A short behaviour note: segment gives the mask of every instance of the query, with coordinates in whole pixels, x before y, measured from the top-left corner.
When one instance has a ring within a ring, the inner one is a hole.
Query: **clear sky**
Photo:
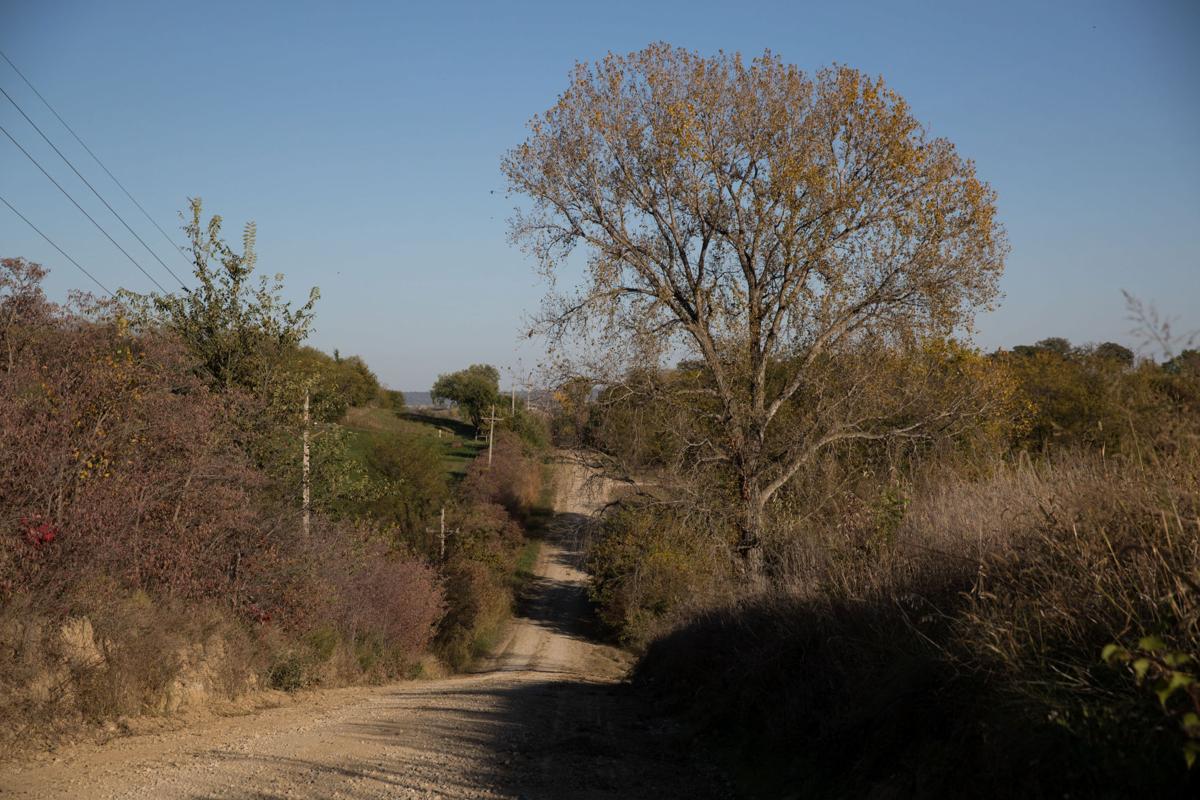
[[[951,138],[996,190],[1012,246],[1000,310],[981,319],[978,344],[1005,347],[1057,334],[1078,342],[1130,339],[1120,289],[1130,289],[1192,327],[1200,326],[1200,7],[1196,0],[1105,2],[651,2],[535,3],[167,2],[0,0],[0,46],[164,228],[174,233],[188,196],[201,196],[208,211],[223,214],[234,240],[247,219],[258,222],[261,270],[283,273],[296,299],[314,284],[322,289],[314,345],[363,355],[389,386],[426,390],[436,375],[475,362],[532,366],[539,352],[519,342],[523,315],[535,309],[542,290],[527,258],[507,244],[505,221],[511,209],[497,165],[504,151],[522,140],[526,120],[555,101],[574,62],[663,40],[703,52],[771,50],[808,71],[836,61],[882,76],[905,97],[931,132]],[[62,197],[7,139],[0,137],[0,192],[76,259],[110,284],[146,291],[151,284]],[[165,260],[166,244],[2,61],[0,82]],[[0,120],[152,274],[167,277],[1,96]],[[0,255],[23,255],[53,268],[48,289],[56,298],[87,280],[1,205]]]

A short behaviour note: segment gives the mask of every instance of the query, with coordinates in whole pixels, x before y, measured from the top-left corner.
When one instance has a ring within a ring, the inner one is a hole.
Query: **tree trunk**
[[[752,583],[760,582],[764,575],[764,567],[762,547],[762,538],[766,501],[766,497],[755,479],[744,479],[742,487],[743,512],[739,527],[739,539],[737,550],[740,557],[738,569],[744,579]]]

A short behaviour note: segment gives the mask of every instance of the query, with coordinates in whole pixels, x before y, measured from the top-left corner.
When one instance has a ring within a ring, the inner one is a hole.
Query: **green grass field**
[[[442,449],[444,468],[453,481],[461,479],[471,461],[486,449],[486,441],[474,439],[474,430],[470,425],[455,418],[428,412],[406,412],[399,417],[390,409],[372,407],[350,408],[342,424],[351,434],[351,449],[363,462],[375,437],[399,433],[409,433],[435,440]]]

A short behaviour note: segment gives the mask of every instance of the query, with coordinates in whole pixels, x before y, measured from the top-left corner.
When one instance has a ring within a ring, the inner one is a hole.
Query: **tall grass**
[[[886,796],[1173,796],[1197,784],[1184,758],[1199,732],[1187,722],[1199,695],[1186,685],[1160,702],[1148,680],[1123,663],[1106,663],[1101,654],[1110,643],[1134,649],[1149,641],[1188,677],[1200,655],[1200,465],[1197,447],[1190,445],[1118,459],[1087,451],[997,464],[980,478],[931,472],[905,486],[901,513],[894,526],[867,514],[850,525],[833,523],[803,539],[789,539],[777,557],[787,566],[775,589],[677,616],[673,630],[650,643],[636,677],[730,747],[761,793],[856,797],[879,791]]]

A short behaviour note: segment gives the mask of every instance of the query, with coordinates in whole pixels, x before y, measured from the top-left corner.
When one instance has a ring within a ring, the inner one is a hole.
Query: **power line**
[[[39,134],[43,139],[59,156],[77,176],[121,223],[126,229],[182,287],[186,289],[183,282],[132,228],[124,219],[80,172],[74,165],[49,138],[24,110],[7,92],[4,88],[0,86],[0,93],[8,100]]]
[[[4,133],[13,143],[72,203],[117,249],[121,251],[134,266],[165,294],[170,293],[128,253],[50,174],[12,135],[6,128],[0,125],[0,132]]]
[[[90,156],[169,243],[173,249],[183,255],[184,251],[171,238],[107,167],[57,111],[1,49],[0,55],[47,108]]]
[[[18,210],[13,206],[2,196],[0,196],[0,201],[27,224],[61,254],[65,258],[69,261],[81,271],[107,294],[111,297],[113,296],[112,292],[91,273],[77,262]]]

